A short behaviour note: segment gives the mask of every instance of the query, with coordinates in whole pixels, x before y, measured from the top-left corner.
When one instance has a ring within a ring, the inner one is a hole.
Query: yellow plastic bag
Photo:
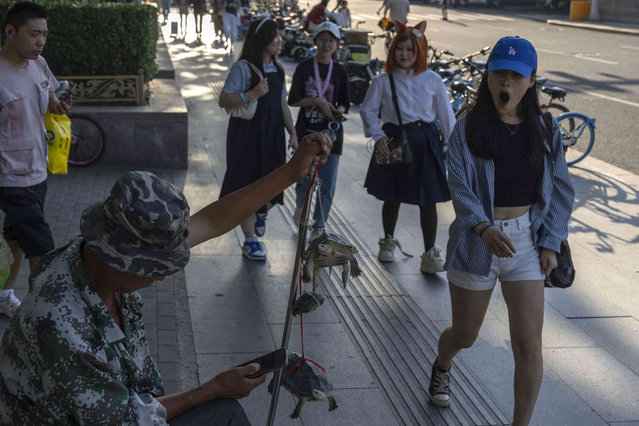
[[[45,117],[45,124],[48,147],[48,163],[47,170],[53,174],[67,174],[68,162],[71,140],[71,120],[65,115],[52,114],[47,110]]]
[[[11,251],[6,241],[0,232],[0,291],[4,286],[9,277],[11,264],[13,263],[13,256]]]

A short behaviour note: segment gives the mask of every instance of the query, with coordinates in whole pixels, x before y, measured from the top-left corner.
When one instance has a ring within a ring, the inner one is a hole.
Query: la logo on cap
[[[508,54],[511,56],[515,56],[516,55],[516,51],[511,45],[509,48]]]

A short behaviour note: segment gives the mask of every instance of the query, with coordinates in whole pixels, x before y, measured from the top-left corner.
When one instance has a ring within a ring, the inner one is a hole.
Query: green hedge
[[[36,1],[47,9],[49,35],[42,55],[55,75],[135,75],[140,67],[144,69],[145,81],[150,81],[158,70],[155,63],[156,45],[158,37],[157,8],[153,6],[133,3],[79,3],[66,1]],[[14,2],[0,0],[0,22],[4,23],[7,7]]]

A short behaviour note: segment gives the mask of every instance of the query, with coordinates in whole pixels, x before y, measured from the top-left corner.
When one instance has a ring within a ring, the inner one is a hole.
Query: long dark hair
[[[495,158],[496,154],[494,130],[498,119],[496,108],[488,84],[488,73],[487,68],[483,75],[474,101],[467,115],[465,132],[468,145],[472,154],[485,158]],[[552,128],[547,118],[541,119],[542,113],[539,102],[537,85],[533,84],[525,93],[517,108],[518,115],[522,118],[528,133],[530,143],[526,153],[526,165],[531,168],[543,163],[543,155],[549,155],[550,151],[546,148],[545,143],[552,144]],[[531,76],[535,75],[534,69]]]
[[[248,28],[245,41],[242,50],[240,59],[246,60],[256,66],[265,76],[263,65],[263,51],[275,38],[279,34],[279,29],[275,21],[268,19],[261,26],[262,20],[252,22]],[[277,60],[276,56],[272,56],[273,63],[277,68],[279,73],[283,80],[286,78],[283,69]],[[259,81],[258,76],[252,71],[251,88],[255,86]],[[256,28],[260,25],[259,31]]]

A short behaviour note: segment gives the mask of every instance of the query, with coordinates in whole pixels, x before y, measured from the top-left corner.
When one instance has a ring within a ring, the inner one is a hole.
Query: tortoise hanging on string
[[[332,394],[333,386],[328,380],[324,369],[308,358],[303,358],[297,353],[289,352],[288,365],[284,369],[282,383],[285,389],[299,399],[298,403],[290,416],[292,418],[298,418],[301,412],[302,407],[306,401],[319,401],[327,399],[329,404],[329,411],[333,411],[338,407],[335,399]],[[268,387],[269,393],[273,393],[275,376],[271,381]]]
[[[304,265],[302,278],[304,282],[313,282],[313,292],[316,289],[321,268],[337,266],[342,266],[343,270],[342,275],[342,281],[345,288],[349,273],[351,277],[357,277],[362,273],[355,256],[358,252],[357,248],[340,235],[324,232],[316,238],[310,241],[303,255]]]
[[[305,292],[297,298],[293,304],[292,311],[293,316],[309,313],[317,309],[320,305],[324,303],[325,297],[318,293],[310,292]]]

